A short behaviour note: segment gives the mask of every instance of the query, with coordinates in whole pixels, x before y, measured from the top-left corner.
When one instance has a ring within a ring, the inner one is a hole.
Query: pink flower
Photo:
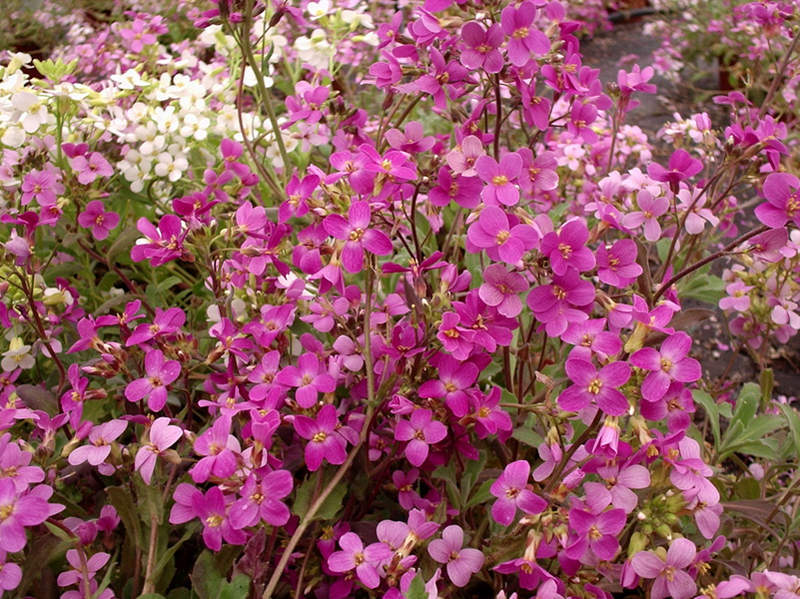
[[[166,417],[159,417],[153,423],[150,428],[148,433],[149,443],[141,446],[136,455],[134,463],[135,470],[139,471],[144,481],[149,485],[151,480],[158,456],[168,449],[183,436],[183,431],[180,426],[170,425],[170,419]]]
[[[272,526],[283,526],[288,522],[290,515],[289,509],[281,500],[291,493],[293,486],[293,479],[291,473],[286,470],[277,470],[268,473],[259,480],[253,473],[249,476],[239,492],[242,497],[231,505],[229,517],[231,524],[234,528],[239,529],[257,525],[259,521],[263,521]]]
[[[547,233],[541,240],[541,252],[549,258],[552,271],[557,275],[563,276],[570,267],[579,272],[585,272],[593,269],[595,265],[595,259],[593,253],[586,245],[589,236],[589,232],[584,222],[575,218],[566,223],[558,233],[554,232]]]
[[[399,129],[393,128],[386,131],[385,137],[391,147],[413,155],[430,150],[435,145],[435,139],[431,136],[425,136],[423,126],[419,121],[410,121],[404,127],[402,133]]]
[[[619,239],[609,248],[602,244],[598,249],[597,253],[598,279],[607,284],[619,288],[624,288],[634,282],[639,275],[643,272],[642,268],[636,261],[638,251],[635,242],[630,239]]]
[[[631,370],[629,365],[624,362],[612,362],[604,366],[598,371],[593,364],[582,359],[567,359],[565,366],[566,374],[574,384],[564,390],[558,397],[558,405],[563,410],[571,412],[578,412],[591,405],[596,405],[605,413],[612,416],[618,416],[626,413],[629,407],[628,401],[618,389],[630,379]]]
[[[488,30],[484,30],[483,26],[475,20],[465,23],[461,30],[461,38],[464,44],[460,58],[462,64],[469,69],[474,70],[482,69],[489,73],[499,73],[503,66],[503,58],[499,49],[503,41],[503,33],[501,27],[496,23],[492,24]]]
[[[136,243],[131,250],[131,259],[135,262],[140,262],[146,259],[150,259],[153,266],[159,266],[184,255],[183,241],[186,234],[183,230],[181,218],[173,214],[166,214],[160,218],[158,228],[154,227],[146,218],[142,217],[137,222],[137,228],[145,237],[144,241]]]
[[[649,164],[647,170],[650,177],[656,181],[665,182],[669,183],[674,192],[677,192],[677,187],[679,182],[690,178],[703,170],[703,164],[700,160],[692,158],[687,151],[680,149],[673,152],[669,160],[668,168],[666,169],[657,163],[653,162]]]
[[[477,172],[474,167],[479,157],[485,155],[485,150],[483,144],[479,138],[473,135],[470,135],[463,138],[458,146],[450,151],[445,158],[452,171],[457,175],[462,175],[466,177],[477,177]]]
[[[111,450],[111,443],[121,435],[126,429],[128,424],[125,420],[115,419],[99,425],[94,426],[89,434],[89,440],[90,444],[81,446],[75,449],[69,454],[68,461],[71,465],[78,465],[84,462],[88,462],[91,466],[97,466],[103,463],[109,457]]]
[[[302,408],[310,408],[315,404],[318,398],[318,393],[328,393],[336,390],[336,381],[331,375],[327,373],[315,354],[307,353],[300,356],[297,360],[298,366],[287,366],[278,373],[275,379],[277,383],[290,387],[298,387],[294,397]]]
[[[317,471],[324,460],[335,465],[341,464],[347,459],[346,440],[337,430],[338,420],[335,406],[327,404],[320,409],[315,419],[300,415],[295,416],[293,424],[296,432],[303,438],[309,440],[305,448],[305,459],[306,465],[310,471]]]
[[[230,434],[231,426],[231,417],[223,415],[217,418],[211,427],[198,436],[194,443],[193,449],[198,455],[203,456],[190,470],[191,477],[195,483],[205,482],[211,475],[220,479],[225,479],[234,473],[238,465],[237,457],[240,452],[240,446],[237,438]]]
[[[696,553],[696,546],[686,538],[678,538],[671,542],[665,560],[652,551],[641,551],[632,557],[631,562],[634,571],[641,577],[655,579],[650,593],[651,599],[663,599],[670,596],[674,599],[688,599],[693,596],[697,588],[693,579],[684,571],[694,560]]]
[[[93,236],[98,240],[102,240],[107,238],[110,230],[114,229],[119,223],[120,219],[119,215],[113,211],[105,212],[103,203],[99,200],[93,200],[88,203],[85,210],[78,216],[78,224],[85,228],[91,228]]]
[[[767,202],[756,207],[755,214],[760,221],[771,228],[781,228],[789,221],[800,227],[800,179],[790,173],[772,173],[765,179],[763,187],[763,194]]]
[[[422,383],[417,391],[421,398],[445,398],[445,403],[454,415],[460,418],[466,414],[468,409],[468,396],[466,392],[475,382],[479,373],[478,367],[473,363],[460,361],[446,355],[440,354],[440,360],[434,363],[438,369],[438,379],[428,380]]]
[[[572,559],[580,559],[587,550],[591,550],[599,559],[608,561],[613,560],[620,548],[617,537],[624,527],[627,521],[625,511],[621,509],[613,509],[596,514],[580,509],[574,508],[569,511],[569,525],[578,534],[564,552]]]
[[[750,306],[751,300],[748,294],[753,288],[753,286],[748,286],[742,280],[739,279],[727,285],[726,288],[727,296],[720,299],[719,303],[719,307],[724,310],[736,310],[742,312],[747,311]]]
[[[392,242],[386,234],[376,229],[370,229],[371,211],[368,202],[357,201],[352,203],[349,209],[347,221],[342,215],[333,214],[326,217],[323,222],[326,231],[335,238],[346,241],[342,250],[342,264],[349,273],[359,273],[363,267],[363,253],[364,249],[378,255],[386,255],[391,254],[393,249]]]
[[[22,569],[16,564],[7,560],[7,556],[6,551],[0,549],[0,592],[13,590],[18,586],[22,578]]]
[[[64,192],[64,187],[59,181],[61,172],[47,167],[41,170],[33,170],[24,177],[21,186],[21,205],[28,205],[32,199],[36,199],[40,206],[52,205],[56,203],[57,196]]]
[[[84,185],[90,184],[99,177],[108,177],[113,175],[113,169],[108,161],[99,152],[92,152],[87,159],[86,156],[80,155],[70,159],[70,165],[77,173],[77,178],[78,182]]]
[[[436,206],[447,206],[451,201],[455,201],[459,206],[470,209],[476,208],[480,202],[480,196],[483,186],[479,178],[452,174],[448,167],[440,167],[437,180],[438,185],[430,190],[429,195],[430,202]]]
[[[463,549],[463,529],[457,525],[450,525],[443,530],[441,539],[434,539],[428,546],[428,553],[436,561],[446,565],[447,574],[451,581],[458,587],[462,587],[466,585],[473,574],[482,568],[484,561],[484,556],[482,552],[476,549],[469,548]]]
[[[25,527],[36,526],[45,521],[51,514],[51,505],[47,503],[46,499],[32,492],[18,494],[14,482],[8,478],[0,478],[0,515],[4,516],[0,520],[0,551],[14,553],[23,549],[27,541]]]
[[[653,242],[658,240],[661,236],[661,227],[657,219],[669,210],[669,201],[666,197],[662,196],[655,198],[646,190],[640,190],[637,195],[637,201],[640,211],[631,212],[623,216],[622,221],[622,225],[629,229],[635,229],[644,224],[645,238],[649,241]]]
[[[515,183],[520,174],[522,167],[522,158],[516,153],[506,153],[501,159],[499,164],[492,157],[485,155],[479,157],[475,164],[475,169],[478,175],[486,184],[482,191],[481,196],[487,205],[495,205],[499,204],[510,206],[517,204],[519,200],[519,191]]]
[[[499,478],[495,480],[490,489],[491,494],[498,498],[494,503],[491,510],[492,516],[496,521],[504,526],[509,526],[515,517],[518,508],[527,514],[539,514],[547,508],[547,502],[527,488],[528,481],[530,474],[530,463],[525,460],[518,460],[507,465]]]
[[[331,571],[337,573],[344,573],[354,569],[358,578],[367,588],[374,589],[379,585],[382,571],[378,567],[381,561],[388,559],[392,556],[393,552],[388,546],[381,542],[373,543],[365,547],[357,534],[348,531],[340,537],[339,544],[342,550],[334,552],[328,557],[327,564]]]
[[[470,225],[467,233],[468,241],[478,248],[487,249],[491,258],[495,251],[500,260],[510,264],[517,264],[527,250],[531,249],[537,243],[538,235],[535,229],[529,225],[518,224],[512,227],[509,222],[508,215],[500,208],[496,206],[487,206],[481,212],[477,220]]]
[[[201,522],[203,526],[202,537],[207,547],[213,551],[219,551],[222,546],[222,540],[233,545],[243,545],[248,538],[243,531],[235,529],[231,526],[227,513],[227,506],[225,497],[219,487],[213,487],[204,494],[198,493],[193,495],[191,505],[195,515]]]
[[[683,332],[678,332],[669,336],[662,344],[660,351],[650,347],[646,347],[638,350],[630,357],[630,363],[644,370],[650,371],[643,381],[641,389],[643,397],[649,401],[657,401],[663,397],[673,380],[685,383],[697,381],[702,376],[702,370],[699,362],[688,355],[692,342],[691,336]]]
[[[543,55],[550,51],[550,40],[540,31],[533,26],[533,22],[536,15],[536,7],[533,2],[526,0],[517,8],[511,5],[507,6],[502,12],[501,21],[503,31],[509,38],[507,49],[509,60],[514,66],[521,67],[528,63],[532,58],[532,54]]]
[[[509,272],[502,264],[492,264],[483,271],[484,281],[479,289],[479,297],[486,304],[497,308],[498,312],[504,316],[514,318],[520,314],[523,306],[519,294],[530,286],[521,274]]]
[[[527,298],[527,304],[539,321],[545,324],[545,330],[550,337],[557,337],[564,333],[570,324],[584,321],[588,319],[587,313],[583,310],[593,302],[595,297],[595,287],[588,281],[582,280],[575,269],[568,269],[563,277],[555,275],[551,284],[537,287],[531,290]]]
[[[129,382],[125,389],[125,396],[128,401],[135,402],[147,397],[148,409],[157,412],[164,408],[167,398],[167,386],[176,380],[180,374],[181,369],[180,364],[177,360],[165,360],[162,350],[150,350],[145,357],[145,370],[148,376]]]
[[[417,409],[411,415],[410,420],[399,420],[395,427],[395,439],[399,441],[408,441],[405,450],[405,455],[411,464],[418,467],[424,463],[428,456],[430,445],[440,442],[447,436],[447,427],[442,423],[431,419],[433,415],[432,410],[424,409]]]

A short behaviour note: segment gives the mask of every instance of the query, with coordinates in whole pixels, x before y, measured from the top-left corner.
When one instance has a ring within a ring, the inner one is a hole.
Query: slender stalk
[[[156,557],[158,534],[158,523],[155,513],[151,513],[150,522],[150,532],[148,554],[145,575],[145,579],[142,591],[142,594],[154,593],[155,589],[155,582],[153,579],[153,571],[156,561]]]
[[[653,304],[674,284],[692,272],[726,254],[745,241],[770,229],[764,225],[743,235],[727,245],[721,250],[702,259],[683,269],[660,287],[653,296]]]

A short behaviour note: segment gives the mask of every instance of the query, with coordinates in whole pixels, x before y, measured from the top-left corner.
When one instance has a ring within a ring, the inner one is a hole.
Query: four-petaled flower
[[[493,519],[504,526],[510,525],[514,518],[518,508],[527,514],[537,514],[542,512],[548,505],[546,501],[526,487],[530,476],[530,463],[526,460],[518,460],[507,465],[501,475],[490,487],[491,494],[497,498],[492,507],[491,512]]]
[[[446,565],[447,575],[456,586],[461,587],[465,586],[473,574],[481,569],[485,559],[483,554],[480,550],[469,548],[463,549],[463,529],[457,525],[451,525],[442,530],[442,538],[431,541],[428,547],[428,552],[435,561]]]
[[[642,577],[655,579],[650,594],[651,599],[663,599],[670,596],[674,599],[688,599],[696,593],[696,584],[690,575],[684,571],[694,560],[696,553],[696,546],[685,537],[673,540],[664,558],[651,551],[641,551],[631,558],[631,565],[636,574]]]
[[[364,249],[376,255],[389,255],[392,251],[392,243],[388,236],[380,230],[369,228],[371,217],[371,212],[368,202],[362,201],[356,201],[351,204],[348,213],[348,220],[337,214],[333,214],[326,217],[323,222],[324,229],[332,236],[345,242],[341,254],[342,265],[349,273],[359,273],[363,267],[363,255]]]

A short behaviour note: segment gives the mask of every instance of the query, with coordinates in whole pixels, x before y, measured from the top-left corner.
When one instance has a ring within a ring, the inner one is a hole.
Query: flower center
[[[513,32],[512,37],[519,39],[523,39],[528,37],[529,33],[529,28],[527,27],[521,27]]]
[[[588,389],[589,393],[594,395],[598,395],[602,389],[604,383],[600,379],[596,378],[589,382]]]
[[[387,171],[391,170],[392,166],[392,162],[388,159],[385,159],[381,162],[381,166],[383,170]]]
[[[327,436],[326,432],[320,431],[315,434],[312,438],[312,442],[320,443],[326,440]]]
[[[589,528],[588,535],[589,539],[594,540],[594,541],[599,540],[603,536],[602,534],[597,527],[593,525]]]
[[[558,245],[558,249],[564,259],[569,259],[573,250],[570,244],[561,243]]]
[[[518,496],[520,492],[520,489],[514,488],[510,488],[506,490],[505,494],[507,498],[512,499]]]
[[[509,183],[509,178],[504,175],[497,175],[492,178],[492,184],[495,186],[503,186]]]
[[[504,231],[499,231],[496,235],[497,244],[500,245],[504,243],[509,239],[511,234],[510,231],[502,230]]]
[[[349,239],[352,241],[358,241],[362,238],[364,234],[364,230],[360,228],[356,228],[351,231],[349,235]]]
[[[672,361],[666,358],[662,358],[660,362],[661,368],[663,371],[668,372],[672,369],[673,365]]]
[[[207,526],[211,528],[215,528],[221,526],[223,522],[223,517],[217,514],[209,516],[205,519]]]
[[[2,522],[9,518],[12,514],[14,510],[13,504],[8,504],[0,507],[0,522]]]
[[[566,292],[563,288],[559,287],[561,286],[553,285],[553,293],[555,297],[559,300],[564,300],[566,296]]]
[[[666,566],[663,571],[662,573],[665,578],[666,578],[668,582],[672,582],[674,579],[675,572],[675,568],[672,566]]]

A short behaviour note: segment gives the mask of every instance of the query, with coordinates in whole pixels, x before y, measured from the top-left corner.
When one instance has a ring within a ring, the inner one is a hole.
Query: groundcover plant
[[[580,43],[608,21],[602,2],[476,0],[159,2],[146,0],[44,2],[13,3],[5,15],[0,72],[0,596],[68,599],[306,597],[610,599],[614,596],[788,599],[800,596],[800,419],[789,388],[776,386],[771,364],[800,329],[800,148],[796,129],[800,6],[793,3],[736,3],[730,12],[770,35],[733,36],[743,47],[737,66],[759,74],[713,100],[725,118],[685,113],[650,137],[629,117],[642,95],[656,93],[653,67],[630,66],[606,86],[583,61]],[[730,325],[729,343],[757,364],[752,380],[705,372],[695,327],[713,309]],[[680,38],[679,19],[663,31]]]

